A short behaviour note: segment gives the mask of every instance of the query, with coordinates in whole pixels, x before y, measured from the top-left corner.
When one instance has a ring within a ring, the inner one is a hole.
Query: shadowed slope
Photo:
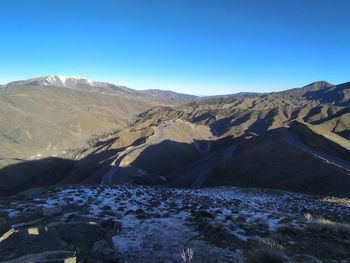
[[[287,141],[283,134],[278,131],[271,131],[263,135],[243,140],[238,146],[234,157],[226,162],[212,173],[206,184],[211,186],[216,185],[228,185],[271,188],[290,190],[300,192],[307,192],[319,194],[342,195],[349,195],[350,183],[350,174],[346,170],[340,169],[332,164],[326,163],[310,154],[306,153]]]

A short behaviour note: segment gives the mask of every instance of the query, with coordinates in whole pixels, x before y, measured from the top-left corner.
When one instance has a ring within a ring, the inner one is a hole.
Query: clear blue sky
[[[53,74],[86,76],[91,79],[106,81],[138,89],[159,88],[200,95],[232,93],[243,91],[272,91],[301,86],[317,80],[325,80],[334,83],[350,81],[350,1],[346,0],[226,0],[150,0],[138,1],[134,0],[116,1],[98,0],[94,1],[54,0],[1,0],[0,5],[0,83],[4,84],[14,80]]]

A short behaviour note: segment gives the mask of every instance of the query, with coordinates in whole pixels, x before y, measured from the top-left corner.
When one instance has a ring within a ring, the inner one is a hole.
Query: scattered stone
[[[96,259],[92,253],[92,249],[96,241],[105,240],[105,244],[107,244],[106,249],[113,247],[113,243],[111,237],[103,227],[98,224],[94,222],[73,222],[69,223],[54,223],[47,226],[48,232],[52,232],[56,234],[60,239],[69,244],[69,247],[74,247],[78,252],[77,257],[79,262],[85,259]]]
[[[197,226],[198,230],[205,238],[208,242],[216,246],[225,248],[234,246],[238,241],[238,239],[224,226],[226,225],[220,224],[212,223],[206,220],[200,222]]]
[[[207,218],[214,219],[215,217],[215,215],[206,210],[198,210],[200,211],[196,211],[192,212],[192,216],[199,218]]]
[[[16,195],[8,199],[0,200],[0,210],[9,212],[9,218],[7,212],[1,214],[8,224],[14,227],[0,237],[0,258],[15,263],[29,255],[31,260],[36,259],[31,255],[43,255],[47,252],[56,251],[77,251],[71,259],[78,262],[93,263],[116,262],[116,250],[121,262],[181,262],[180,254],[183,249],[192,248],[194,252],[193,262],[246,262],[246,256],[249,251],[256,251],[263,247],[262,240],[266,243],[266,247],[276,249],[291,257],[289,262],[305,262],[309,260],[298,260],[297,254],[309,254],[316,259],[309,262],[346,262],[349,257],[349,222],[350,208],[349,204],[328,203],[319,197],[305,196],[284,192],[280,194],[257,190],[243,191],[238,188],[182,189],[168,189],[149,187],[128,186],[92,187],[79,186],[59,188],[40,199],[17,199]],[[301,210],[305,206],[315,219],[311,222],[305,221]],[[49,205],[58,208],[59,212],[50,211],[53,216],[45,216],[42,207]],[[62,262],[64,258],[54,257]],[[41,262],[51,262],[45,258]],[[293,197],[286,199],[286,194]],[[239,197],[243,201],[235,201]]]
[[[110,206],[109,205],[105,205],[100,209],[107,211],[108,211],[112,210]]]
[[[238,224],[242,224],[246,223],[246,219],[243,215],[239,215],[235,220],[236,223]]]
[[[137,209],[135,212],[137,218],[140,219],[145,219],[146,218],[146,214],[144,210],[142,209]]]
[[[123,214],[126,216],[132,214],[136,213],[135,212],[134,210],[128,210]]]
[[[215,209],[215,213],[218,214],[222,214],[223,213],[221,209]]]
[[[233,216],[231,215],[225,215],[225,220],[228,221],[232,221],[233,220]]]
[[[291,222],[292,220],[289,218],[283,217],[285,218],[283,218],[277,223],[282,224],[286,224]]]

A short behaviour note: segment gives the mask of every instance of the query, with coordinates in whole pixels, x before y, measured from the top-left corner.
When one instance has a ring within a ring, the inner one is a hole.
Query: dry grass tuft
[[[313,223],[315,223],[319,225],[324,228],[332,230],[338,232],[348,232],[350,235],[350,224],[346,223],[335,222],[333,221],[321,218],[322,219],[319,219],[313,220]]]
[[[306,213],[305,212],[304,217],[307,221],[312,221],[313,218],[311,214],[310,213]]]
[[[253,245],[257,249],[253,249],[247,253],[246,263],[279,263],[286,262],[287,257],[284,255],[283,250],[284,252],[284,247],[275,240],[267,239],[262,239]]]

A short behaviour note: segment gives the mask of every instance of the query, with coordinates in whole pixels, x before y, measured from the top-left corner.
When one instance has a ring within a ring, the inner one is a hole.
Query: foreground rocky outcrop
[[[348,262],[350,247],[350,200],[346,198],[338,198],[303,195],[280,191],[236,188],[218,188],[194,190],[176,189],[155,187],[117,186],[110,187],[102,186],[87,187],[79,186],[68,186],[61,188],[54,188],[34,197],[19,195],[0,200],[0,213],[11,229],[3,234],[0,239],[0,260],[6,262],[181,262],[191,257],[191,262],[321,262]]]
[[[38,226],[18,226],[10,230],[1,239],[1,244],[0,259],[11,260],[14,262],[51,262],[53,259],[58,260],[69,260],[72,262],[116,262],[116,251],[113,245],[111,235],[102,226],[95,222],[87,222],[78,221],[74,222],[55,222],[44,225],[38,224]]]

